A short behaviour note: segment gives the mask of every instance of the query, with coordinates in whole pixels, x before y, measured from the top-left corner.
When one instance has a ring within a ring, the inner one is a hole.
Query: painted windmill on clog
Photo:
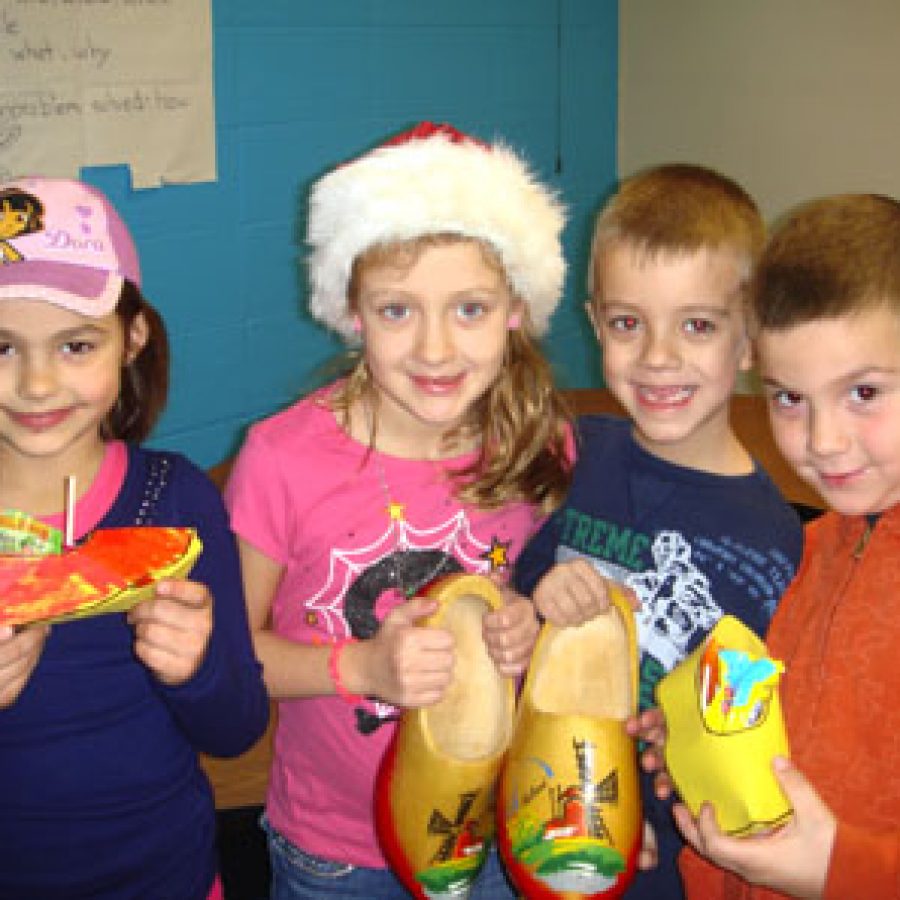
[[[637,711],[638,671],[635,626],[631,609],[621,592],[614,591],[610,610],[577,627],[559,628],[545,623],[536,645],[520,700],[515,731],[497,789],[498,845],[511,879],[524,897],[534,900],[611,900],[621,897],[635,875],[643,822],[635,742],[625,733],[624,722]]]

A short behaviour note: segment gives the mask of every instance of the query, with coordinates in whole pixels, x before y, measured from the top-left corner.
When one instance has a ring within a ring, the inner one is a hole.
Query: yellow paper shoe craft
[[[738,835],[770,828],[788,819],[791,809],[772,772],[771,761],[777,755],[788,757],[788,745],[780,704],[778,684],[784,668],[781,662],[769,658],[764,643],[735,617],[723,616],[703,644],[657,685],[657,698],[667,720],[666,765],[685,804],[695,816],[704,802],[713,804],[720,829]]]
[[[495,833],[494,794],[497,776],[512,733],[515,698],[513,680],[499,674],[481,638],[484,614],[503,606],[501,591],[488,577],[457,573],[434,582],[425,593],[441,605],[423,626],[446,628],[454,634],[456,659],[454,677],[443,698],[433,706],[405,710],[378,772],[375,794],[375,825],[386,859],[401,882],[419,900],[446,898],[463,900],[484,862]]]
[[[638,669],[635,626],[632,611],[624,596],[616,590],[610,610],[577,627],[559,628],[545,623],[538,639],[520,700],[515,730],[498,787],[498,846],[510,876],[521,895],[532,900],[566,900],[621,897],[634,876],[641,839],[641,797],[634,741],[626,734],[623,722],[637,711]]]

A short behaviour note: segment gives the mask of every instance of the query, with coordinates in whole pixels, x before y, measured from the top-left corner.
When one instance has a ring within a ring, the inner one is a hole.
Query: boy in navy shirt
[[[747,284],[764,241],[764,225],[753,201],[734,181],[701,166],[676,164],[657,167],[626,180],[596,220],[590,270],[588,312],[603,353],[604,379],[629,417],[587,416],[578,420],[577,462],[568,498],[518,558],[515,587],[532,597],[540,614],[557,625],[577,625],[607,606],[606,583],[611,580],[632,590],[641,604],[636,616],[640,655],[640,708],[652,707],[655,684],[696,646],[725,612],[738,617],[761,636],[801,557],[801,521],[736,436],[729,422],[729,402],[738,373],[752,366],[745,314]],[[655,855],[659,864],[639,873],[625,897],[664,900],[684,897],[674,860],[682,844],[669,814],[648,787],[644,790],[646,819],[644,865]]]

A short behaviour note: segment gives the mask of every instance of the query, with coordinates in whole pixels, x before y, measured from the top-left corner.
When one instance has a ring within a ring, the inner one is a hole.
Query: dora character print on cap
[[[38,231],[43,228],[43,206],[35,196],[17,187],[0,191],[0,265],[10,262],[17,262],[23,258],[22,254],[10,243],[9,239]]]

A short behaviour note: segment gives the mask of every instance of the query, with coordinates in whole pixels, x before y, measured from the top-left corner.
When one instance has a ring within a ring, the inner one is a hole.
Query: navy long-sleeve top
[[[204,659],[196,674],[181,686],[165,687],[133,654],[134,633],[123,614],[110,614],[53,626],[35,670],[14,705],[0,712],[0,900],[54,900],[151,898],[155,900],[205,900],[215,876],[215,812],[210,786],[198,763],[197,751],[220,756],[237,755],[252,746],[265,730],[269,708],[261,671],[250,641],[235,543],[219,493],[205,475],[182,456],[130,447],[124,485],[99,527],[119,527],[140,524],[196,527],[204,548],[189,578],[207,584],[213,596],[214,628]]]

